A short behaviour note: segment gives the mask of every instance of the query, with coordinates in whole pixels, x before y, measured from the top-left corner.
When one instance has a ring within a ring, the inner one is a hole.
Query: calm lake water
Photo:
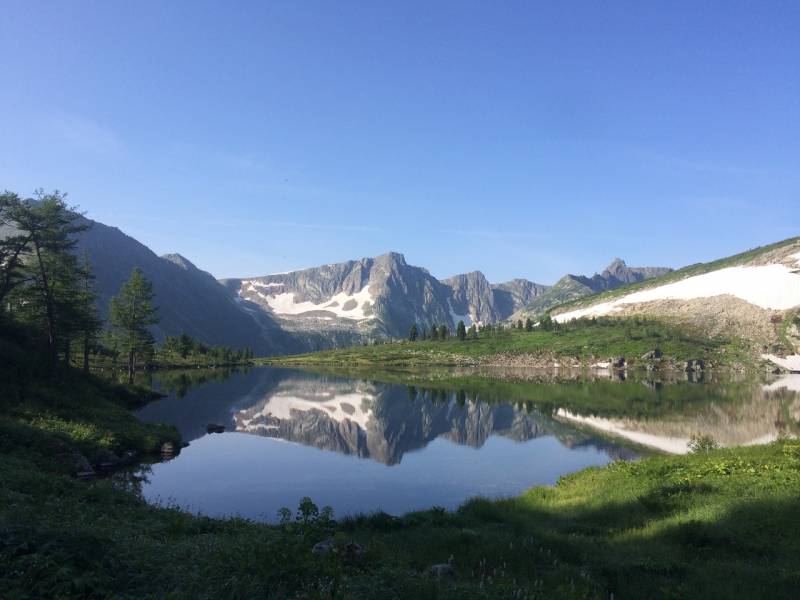
[[[515,495],[536,484],[554,484],[561,475],[620,459],[634,459],[649,449],[673,452],[685,451],[690,435],[705,432],[725,445],[766,442],[782,433],[794,434],[800,418],[799,381],[790,376],[765,384],[741,382],[720,384],[613,381],[501,384],[471,383],[454,389],[444,384],[436,389],[266,367],[231,373],[218,372],[201,383],[191,380],[196,374],[161,374],[153,383],[171,394],[139,411],[142,420],[174,424],[190,444],[174,459],[140,468],[141,494],[149,501],[176,505],[211,516],[238,515],[259,520],[274,521],[279,507],[295,508],[302,497],[309,496],[320,506],[331,505],[336,516],[381,510],[394,514],[438,506],[453,509],[472,496],[501,497]],[[225,434],[207,434],[208,423],[226,425]]]

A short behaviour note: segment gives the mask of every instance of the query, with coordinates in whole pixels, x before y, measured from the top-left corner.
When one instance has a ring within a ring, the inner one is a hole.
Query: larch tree
[[[146,279],[140,269],[134,268],[130,278],[122,287],[118,296],[112,298],[110,308],[110,322],[119,341],[119,349],[127,358],[128,383],[133,383],[138,365],[154,353],[154,339],[148,328],[159,322],[156,308],[153,304],[155,294],[151,282]]]
[[[43,329],[47,337],[50,371],[55,371],[60,350],[64,351],[67,361],[69,357],[68,345],[61,342],[61,336],[68,343],[70,332],[74,329],[76,315],[81,312],[80,269],[74,252],[77,241],[76,234],[86,230],[88,225],[80,221],[81,215],[66,205],[65,196],[57,191],[49,195],[38,189],[34,200],[12,202],[10,222],[26,242],[22,258],[24,273],[16,290],[19,297],[18,304],[29,321]]]

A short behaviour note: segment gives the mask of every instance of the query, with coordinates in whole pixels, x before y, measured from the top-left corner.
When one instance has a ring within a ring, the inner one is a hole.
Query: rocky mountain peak
[[[198,269],[190,260],[180,254],[176,253],[171,253],[160,256],[162,259],[172,263],[181,268],[188,271],[197,271]]]

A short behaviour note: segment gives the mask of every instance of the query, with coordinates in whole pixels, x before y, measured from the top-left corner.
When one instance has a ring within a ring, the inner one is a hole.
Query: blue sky
[[[178,251],[218,277],[256,275],[396,251],[441,277],[478,268],[494,282],[520,276],[550,284],[565,272],[592,273],[620,255],[631,264],[675,266],[715,258],[800,233],[800,2],[370,2],[6,2],[0,22],[0,187],[28,195],[37,187],[62,189],[91,217],[120,228],[160,253]]]

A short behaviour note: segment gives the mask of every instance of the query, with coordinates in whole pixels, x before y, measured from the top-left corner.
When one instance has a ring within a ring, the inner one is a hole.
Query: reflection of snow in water
[[[794,392],[800,392],[800,374],[788,374],[780,377],[762,388],[766,391],[774,391],[780,389],[785,389]]]
[[[557,416],[582,425],[586,425],[600,431],[623,438],[635,443],[674,454],[686,454],[689,450],[689,438],[662,436],[628,429],[621,423],[599,417],[578,415],[564,409],[558,409]]]
[[[291,420],[293,411],[305,412],[311,410],[321,411],[333,420],[340,422],[347,420],[359,425],[363,429],[367,429],[367,424],[372,416],[372,412],[369,406],[374,397],[370,395],[356,392],[331,394],[315,394],[329,399],[322,400],[309,399],[308,395],[300,396],[280,392],[268,398],[259,411],[245,416],[246,411],[240,411],[241,421],[241,427],[247,431],[251,426],[251,422],[261,420],[266,417],[270,417],[282,420]],[[274,424],[271,428],[278,428]]]
[[[772,443],[782,434],[793,436],[800,419],[800,375],[785,375],[768,384],[752,389],[752,397],[741,402],[723,403],[713,403],[696,411],[659,418],[646,419],[618,418],[604,418],[592,415],[580,415],[561,408],[555,413],[558,418],[642,445],[673,454],[684,454],[688,452],[691,435],[702,434],[710,435],[723,446],[746,446]]]

